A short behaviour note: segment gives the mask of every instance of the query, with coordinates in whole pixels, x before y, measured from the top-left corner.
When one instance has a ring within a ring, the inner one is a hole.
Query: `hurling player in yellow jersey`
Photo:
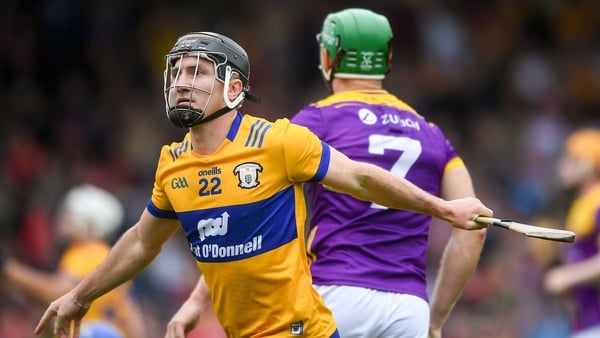
[[[476,215],[493,215],[476,197],[446,201],[425,192],[407,181],[373,165],[352,161],[320,140],[306,128],[291,124],[286,118],[273,122],[243,114],[238,110],[245,99],[258,100],[249,91],[249,63],[247,54],[236,42],[222,35],[209,32],[196,32],[181,36],[166,57],[165,94],[167,117],[177,126],[190,129],[182,141],[163,146],[158,163],[152,195],[138,222],[119,239],[104,262],[69,292],[50,304],[35,330],[37,334],[55,315],[54,332],[60,337],[70,337],[70,327],[74,324],[76,337],[79,324],[93,300],[136,275],[159,253],[161,246],[179,227],[183,227],[191,251],[205,280],[204,300],[210,299],[216,315],[228,337],[339,337],[333,315],[313,288],[306,256],[304,228],[307,215],[302,182],[320,182],[332,189],[383,205],[425,213],[448,221],[457,227],[467,229],[481,228],[473,220]]]
[[[60,258],[56,271],[52,272],[41,271],[11,258],[0,259],[0,280],[15,288],[32,300],[47,305],[54,299],[68,291],[103,261],[110,251],[109,239],[119,228],[122,224],[124,212],[121,202],[109,191],[91,184],[80,184],[70,189],[61,202],[56,218],[56,224],[59,237],[67,246]],[[82,325],[82,337],[123,338],[138,338],[146,334],[139,307],[131,296],[131,283],[126,283],[97,299],[90,308]]]

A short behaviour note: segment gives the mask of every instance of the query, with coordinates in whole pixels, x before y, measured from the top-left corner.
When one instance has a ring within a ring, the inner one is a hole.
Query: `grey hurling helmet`
[[[166,56],[166,64],[164,76],[164,85],[166,112],[169,119],[176,127],[187,128],[216,118],[239,106],[245,98],[259,103],[261,99],[249,93],[249,80],[250,68],[248,56],[244,49],[237,43],[231,39],[220,34],[209,32],[192,32],[184,35],[179,38],[171,50]],[[216,79],[224,83],[224,91],[226,91],[229,81],[233,74],[237,74],[243,85],[243,92],[231,102],[225,92],[224,97],[226,106],[204,119],[205,111],[194,108],[189,105],[170,105],[169,100],[169,92],[176,89],[176,85],[171,82],[170,71],[177,60],[186,56],[191,56],[208,59],[214,63]]]

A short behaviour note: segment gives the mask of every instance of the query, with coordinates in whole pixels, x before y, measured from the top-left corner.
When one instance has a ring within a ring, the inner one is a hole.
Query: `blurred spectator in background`
[[[569,303],[571,312],[573,333],[570,338],[591,338],[600,337],[600,129],[578,129],[569,136],[566,142],[564,156],[560,162],[559,177],[565,188],[574,190],[575,197],[568,212],[565,222],[567,229],[576,232],[576,240],[574,244],[564,246],[564,264],[553,268],[548,271],[544,280],[546,289],[550,292],[557,295],[568,295]]]
[[[55,272],[51,273],[28,266],[5,254],[0,255],[0,279],[10,287],[25,294],[30,300],[38,302],[42,306],[46,306],[54,299],[67,292],[104,260],[110,250],[109,238],[117,232],[123,221],[124,212],[122,203],[111,193],[94,185],[82,184],[69,190],[60,205],[56,218],[59,246],[66,246]],[[130,292],[131,282],[102,297],[90,308],[82,327],[82,337],[95,338],[138,338],[146,335],[141,313]]]

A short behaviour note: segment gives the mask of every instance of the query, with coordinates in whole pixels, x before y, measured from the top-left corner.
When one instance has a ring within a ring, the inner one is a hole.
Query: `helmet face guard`
[[[333,77],[348,78],[383,79],[390,69],[391,57],[391,41],[393,37],[392,30],[386,17],[365,9],[352,8],[329,14],[324,21],[322,31],[316,36],[320,47],[320,69],[325,80],[329,82]]]
[[[250,67],[246,52],[234,41],[219,34],[207,32],[198,33],[190,33],[180,37],[172,49],[166,56],[166,63],[164,75],[164,89],[166,112],[170,121],[178,127],[187,128],[213,119],[241,105],[245,98],[259,102],[261,100],[249,93],[249,77]],[[191,85],[183,85],[190,90],[190,96],[195,89],[207,93],[209,97],[203,110],[193,108],[189,105],[176,105],[171,103],[169,99],[171,93],[181,87],[177,80],[180,74],[181,68],[174,75],[173,67],[178,60],[188,56],[196,57],[196,71],[199,67],[201,58],[212,62],[214,66],[215,80],[224,83],[223,96],[226,106],[206,118],[203,116],[214,91],[215,81],[210,89],[203,89],[195,86],[195,76]],[[242,91],[232,102],[227,95],[229,83],[232,77],[238,78],[242,81],[243,87]]]
[[[191,57],[195,58],[195,65],[194,74],[198,73],[200,66],[200,58],[211,61],[207,56],[197,52],[181,52],[169,54],[166,59],[166,64],[164,76],[164,91],[166,111],[168,117],[175,126],[184,128],[193,126],[200,123],[203,120],[204,114],[212,97],[217,77],[213,78],[212,85],[208,88],[202,88],[196,85],[197,78],[195,75],[190,84],[184,84],[180,83],[179,79],[183,71],[181,65],[175,72],[174,68],[178,60],[181,60],[186,57]],[[209,95],[203,109],[192,108],[192,97],[195,91],[199,91]],[[173,102],[176,92],[184,87],[189,94],[189,100],[187,104],[177,104]],[[216,71],[217,66],[213,64]]]

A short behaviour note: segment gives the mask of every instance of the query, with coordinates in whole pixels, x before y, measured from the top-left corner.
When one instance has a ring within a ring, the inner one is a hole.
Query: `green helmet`
[[[326,81],[330,81],[333,76],[341,78],[383,79],[389,71],[391,59],[391,42],[393,35],[390,25],[386,17],[366,9],[352,8],[329,14],[324,21],[321,33],[316,36],[320,46],[320,67]]]

